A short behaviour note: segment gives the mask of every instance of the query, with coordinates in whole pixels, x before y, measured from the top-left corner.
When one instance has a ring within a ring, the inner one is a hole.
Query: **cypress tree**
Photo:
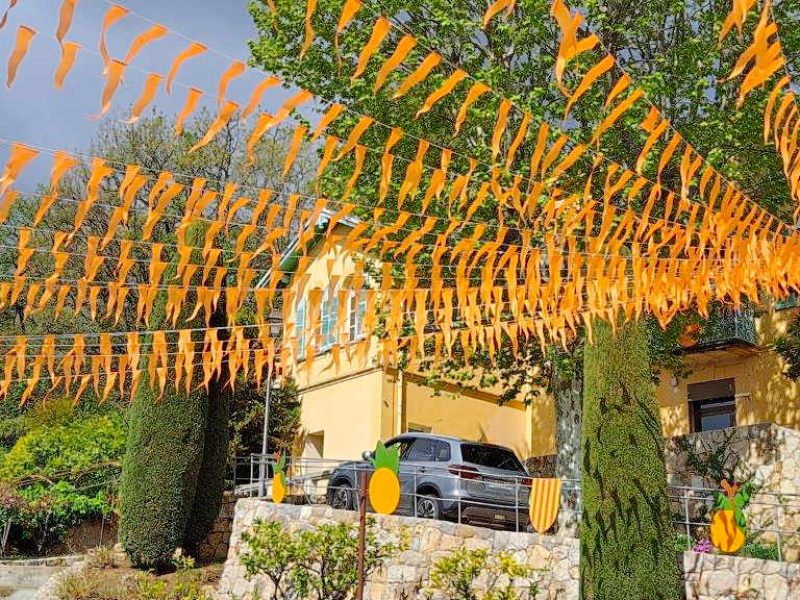
[[[146,381],[142,381],[129,413],[129,431],[120,484],[120,539],[133,564],[138,567],[160,569],[169,566],[174,551],[183,541],[189,515],[194,499],[204,446],[207,400],[205,390],[186,395],[168,387],[163,397],[159,399],[157,390],[152,390]]]
[[[643,324],[632,323],[619,327],[615,335],[609,323],[597,322],[594,328],[594,343],[586,345],[584,352],[584,399],[582,433],[582,474],[583,508],[580,530],[581,552],[581,591],[583,600],[671,600],[679,598],[679,577],[674,542],[675,534],[670,519],[661,423],[650,369],[647,334]]]

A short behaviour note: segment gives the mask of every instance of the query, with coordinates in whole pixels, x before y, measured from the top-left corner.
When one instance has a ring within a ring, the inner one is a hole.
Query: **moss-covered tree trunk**
[[[157,391],[150,389],[147,381],[143,381],[129,411],[129,432],[120,485],[120,539],[133,564],[140,567],[160,569],[169,565],[175,549],[182,545],[191,508],[194,501],[204,444],[207,407],[207,397],[204,391],[186,395],[168,388],[162,399],[157,399]]]
[[[619,328],[615,337],[610,325],[597,322],[594,328],[594,344],[587,344],[584,353],[584,396],[582,438],[582,468],[583,514],[580,529],[581,551],[581,590],[583,600],[670,600],[680,598],[679,579],[674,542],[675,535],[670,520],[661,423],[650,371],[646,329],[640,324],[628,324]]]

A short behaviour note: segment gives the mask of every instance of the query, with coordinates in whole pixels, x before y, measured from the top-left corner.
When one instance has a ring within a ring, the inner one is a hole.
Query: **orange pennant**
[[[337,63],[340,67],[339,44],[339,39],[341,35],[355,16],[361,9],[363,6],[361,0],[347,0],[344,5],[337,25],[334,39],[334,43],[337,59]]]
[[[392,97],[396,99],[401,97],[421,82],[438,66],[442,59],[441,55],[435,52],[431,52],[413,72],[407,77],[406,77]]]
[[[54,156],[51,172],[49,194],[43,197],[42,201],[33,221],[34,226],[38,225],[47,213],[50,207],[58,196],[59,186],[60,181],[66,172],[78,165],[79,161],[63,151],[58,151]]]
[[[146,79],[143,90],[139,98],[133,106],[130,118],[124,122],[127,124],[132,124],[138,121],[146,107],[150,105],[154,99],[158,91],[158,87],[163,79],[162,75],[155,73],[149,73]]]
[[[37,32],[32,28],[24,25],[20,25],[18,30],[14,48],[8,60],[7,73],[7,79],[6,83],[8,88],[12,88],[19,65],[27,53],[31,42]]]
[[[183,131],[186,119],[195,111],[200,100],[203,95],[203,91],[197,88],[193,87],[188,90],[186,101],[176,120],[175,131],[175,135],[181,135]]]
[[[483,95],[490,91],[490,87],[484,83],[478,82],[473,85],[467,95],[457,115],[455,122],[455,130],[457,134],[466,119],[469,107],[473,104]]]
[[[184,50],[174,59],[167,78],[166,87],[167,93],[171,94],[173,83],[183,63],[191,58],[195,57],[204,53],[207,51],[207,47],[203,44],[196,42],[191,42],[189,46]]]
[[[507,124],[509,112],[513,105],[510,100],[504,98],[501,103],[498,113],[498,117],[495,126],[492,137],[491,147],[493,160],[496,159],[499,153],[503,135],[505,132]]]
[[[99,49],[104,65],[104,75],[110,66],[111,59],[107,49],[106,38],[107,33],[111,26],[126,16],[130,12],[127,8],[117,5],[112,5],[108,10],[105,15],[102,26]]]
[[[605,57],[588,70],[575,90],[569,98],[566,106],[564,119],[566,120],[572,107],[591,87],[596,80],[610,70],[614,66],[615,62],[614,57],[610,55],[606,55]]]
[[[146,45],[163,37],[167,34],[168,29],[162,25],[156,24],[135,38],[130,47],[125,57],[124,62],[129,65],[136,57]]]
[[[98,118],[104,115],[110,110],[112,99],[122,80],[126,67],[125,63],[116,59],[112,59],[108,65],[106,77],[106,84],[102,95],[101,108],[101,112],[95,117]]]
[[[225,101],[215,121],[211,124],[203,138],[190,149],[190,153],[195,151],[209,144],[229,122],[239,107],[237,103],[230,101]]]
[[[392,54],[382,66],[377,74],[373,87],[373,93],[377,93],[383,86],[389,75],[398,68],[407,57],[410,52],[416,47],[417,41],[413,36],[405,35],[400,41]]]
[[[242,113],[241,118],[242,120],[246,120],[257,108],[266,90],[277,85],[281,81],[276,77],[268,77],[263,80],[254,88],[247,105]]]
[[[340,116],[345,109],[344,105],[336,103],[331,105],[320,120],[313,132],[310,139],[314,141],[326,130],[328,126]]]
[[[62,44],[62,53],[60,61],[54,76],[54,87],[59,90],[63,89],[64,82],[66,77],[73,67],[75,62],[78,51],[82,48],[78,43],[68,41]]]
[[[63,0],[59,13],[59,21],[56,32],[56,38],[61,45],[70,28],[74,14],[74,10],[78,0]]]
[[[222,75],[218,84],[217,99],[218,106],[222,107],[223,102],[226,98],[227,90],[232,80],[237,78],[244,74],[246,70],[246,65],[240,61],[234,61]]]
[[[40,152],[20,143],[16,142],[12,144],[8,160],[0,180],[0,197],[2,197],[10,187],[18,178],[29,162],[39,155]]]
[[[367,43],[362,50],[358,59],[356,69],[351,79],[353,82],[363,74],[370,59],[376,52],[387,35],[391,30],[392,26],[388,19],[384,17],[379,17],[375,24],[371,35]]]
[[[301,48],[300,57],[302,58],[313,43],[315,36],[312,22],[314,13],[316,10],[318,0],[307,0],[306,10],[304,22],[305,24],[305,36],[303,44]]]
[[[510,15],[512,13],[516,3],[516,0],[495,0],[487,9],[484,15],[481,28],[486,29],[489,24],[499,13],[505,9],[506,15]]]
[[[18,0],[9,0],[8,6],[3,14],[2,18],[0,18],[0,31],[4,28],[7,22],[8,16],[10,12],[17,4]]]
[[[451,93],[459,83],[468,77],[467,73],[458,68],[454,73],[451,74],[439,88],[428,96],[423,105],[416,114],[414,118],[418,118],[423,114],[427,113],[434,105]]]

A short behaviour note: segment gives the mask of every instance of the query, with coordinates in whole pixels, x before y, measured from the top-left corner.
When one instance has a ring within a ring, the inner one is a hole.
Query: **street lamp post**
[[[270,408],[273,383],[273,369],[277,368],[277,359],[273,358],[273,364],[269,366],[266,381],[266,390],[264,400],[264,419],[262,435],[262,441],[261,458],[259,462],[259,497],[264,497],[266,494],[266,486],[268,477],[267,468],[269,445],[268,441]],[[281,333],[281,319],[280,314],[274,311],[267,319],[270,327],[270,334],[273,339],[278,339]]]

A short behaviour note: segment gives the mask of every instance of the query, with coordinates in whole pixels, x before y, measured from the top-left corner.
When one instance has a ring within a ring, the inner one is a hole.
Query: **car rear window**
[[[464,461],[486,467],[524,473],[525,471],[522,465],[513,452],[505,448],[493,446],[477,444],[461,444],[462,457]]]

